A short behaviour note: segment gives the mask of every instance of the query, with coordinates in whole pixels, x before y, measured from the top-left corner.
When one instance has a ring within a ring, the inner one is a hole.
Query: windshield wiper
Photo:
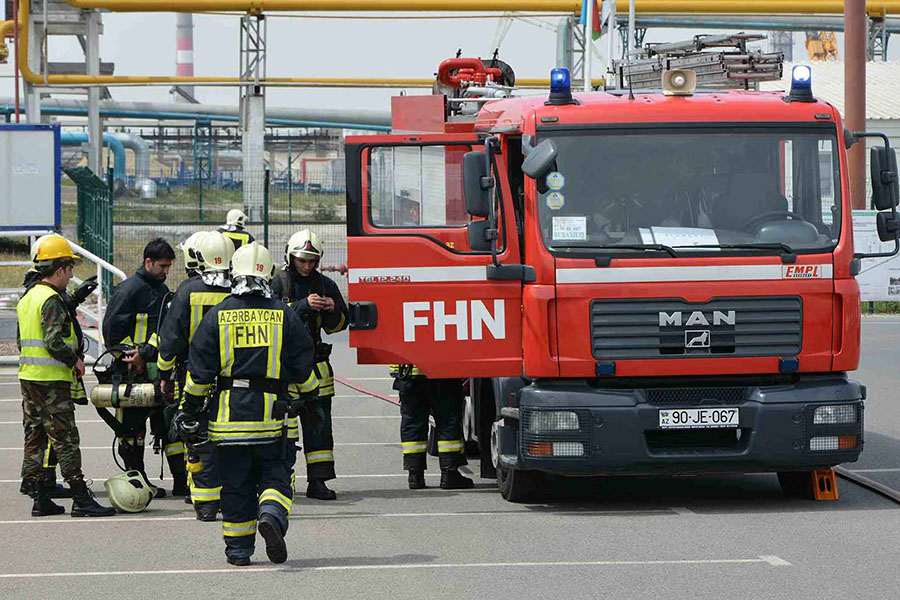
[[[762,249],[779,250],[785,254],[797,254],[789,245],[778,242],[761,242],[763,243],[730,244],[711,244],[676,246],[676,248],[727,249]]]
[[[679,255],[673,247],[662,244],[599,244],[591,242],[587,242],[582,244],[577,243],[569,244],[562,246],[558,246],[558,248],[576,248],[599,249],[613,249],[636,250],[646,250],[667,252],[670,256],[677,258]]]

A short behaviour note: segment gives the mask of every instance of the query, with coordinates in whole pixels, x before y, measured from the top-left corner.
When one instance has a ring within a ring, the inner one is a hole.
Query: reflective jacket
[[[142,266],[130,277],[116,286],[103,320],[102,328],[104,340],[107,346],[122,344],[139,346],[141,355],[147,363],[157,361],[158,336],[157,332],[160,314],[166,296],[170,291],[164,281],[150,277]]]
[[[207,285],[198,275],[181,283],[175,293],[160,330],[158,367],[162,377],[167,378],[168,372],[172,370],[177,362],[186,363],[190,343],[203,317],[208,310],[231,295],[229,288]]]
[[[216,230],[232,241],[236,250],[242,246],[250,243],[254,241],[254,236],[245,230],[238,228],[235,226],[223,225]]]
[[[37,283],[30,288],[17,305],[18,329],[18,342],[20,353],[18,374],[20,379],[28,381],[57,381],[75,383],[73,368],[78,359],[78,339],[68,310],[59,292],[49,284]]]
[[[231,296],[212,308],[202,320],[190,345],[183,408],[195,413],[200,410],[213,385],[218,383],[216,397],[209,402],[209,436],[212,441],[224,445],[269,443],[280,439],[283,421],[276,410],[275,401],[284,402],[289,398],[316,394],[318,385],[313,369],[313,344],[297,315],[282,302],[256,295]],[[289,421],[288,438],[299,438],[298,422],[295,417]],[[223,377],[232,382],[230,389],[222,389]],[[267,386],[270,391],[259,391],[259,385]]]

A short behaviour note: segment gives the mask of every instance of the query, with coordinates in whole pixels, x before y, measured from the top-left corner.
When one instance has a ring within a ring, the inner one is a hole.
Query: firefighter
[[[303,421],[303,442],[307,467],[307,497],[322,500],[334,500],[337,494],[324,483],[335,478],[333,429],[332,424],[332,401],[334,394],[333,370],[329,361],[332,345],[322,342],[322,333],[334,334],[348,327],[348,309],[336,284],[317,270],[324,251],[323,245],[316,233],[304,229],[291,236],[285,248],[283,269],[274,279],[272,285],[273,295],[291,306],[302,319],[316,347],[316,374],[320,382],[318,402],[324,416],[321,426],[314,427],[309,423]]]
[[[180,399],[180,392],[183,388],[187,365],[189,346],[204,314],[211,308],[229,296],[231,283],[229,275],[230,261],[235,249],[231,241],[216,231],[196,233],[186,240],[186,268],[199,274],[184,281],[178,288],[170,305],[160,332],[159,358],[158,365],[163,393],[173,389],[174,406]],[[203,466],[200,472],[187,474],[190,494],[185,500],[193,503],[197,519],[203,521],[215,521],[220,501],[220,487],[215,470],[214,447],[207,445],[198,450]]]
[[[143,253],[143,263],[132,276],[116,286],[102,323],[103,336],[107,346],[124,345],[133,348],[125,352],[124,361],[135,375],[135,381],[150,382],[157,378],[158,329],[166,298],[170,293],[165,281],[175,257],[173,248],[161,237],[147,243]],[[116,433],[118,453],[124,463],[125,470],[138,470],[149,483],[144,464],[144,451],[147,419],[151,424],[151,432],[159,442],[165,439],[162,407],[150,408],[117,408],[115,419],[104,409],[97,408],[99,414]],[[173,479],[173,495],[184,496],[188,493],[183,443],[166,444],[165,453]],[[162,487],[156,488],[156,497],[164,497],[166,492]]]
[[[30,287],[17,305],[17,345],[20,353],[18,373],[23,398],[24,450],[23,478],[33,499],[32,516],[38,517],[64,513],[64,508],[53,503],[50,497],[44,469],[46,465],[43,459],[48,440],[58,458],[63,476],[71,490],[73,500],[72,517],[112,516],[115,510],[96,503],[81,470],[80,438],[75,420],[72,385],[84,375],[85,368],[71,314],[61,295],[72,278],[74,266],[79,260],[66,239],[58,235],[50,235],[39,241],[32,259],[41,279]]]
[[[414,364],[391,365],[391,375],[395,378],[393,389],[399,391],[401,418],[401,437],[403,457],[403,468],[408,471],[408,484],[410,489],[425,489],[426,454],[428,442],[429,412],[434,416],[441,473],[440,489],[471,489],[474,482],[460,473],[457,467],[467,464],[462,427],[462,411],[464,399],[462,383],[459,379],[429,379]]]
[[[199,264],[194,251],[196,240],[206,232],[197,231],[193,233],[185,240],[176,247],[184,253],[184,259],[185,273],[188,279],[200,275]]]
[[[247,217],[245,213],[238,209],[232,209],[227,214],[226,223],[218,228],[218,231],[224,235],[232,241],[236,250],[245,245],[254,241],[254,238],[245,228]]]
[[[265,539],[267,556],[273,563],[283,563],[288,556],[284,538],[293,501],[294,466],[299,428],[296,417],[306,399],[317,396],[317,381],[313,370],[314,350],[312,341],[298,316],[279,300],[272,299],[269,284],[275,266],[268,250],[255,242],[237,249],[232,259],[232,282],[231,295],[211,309],[201,321],[190,346],[184,395],[175,422],[183,437],[195,447],[204,440],[202,421],[208,416],[207,438],[217,446],[217,468],[221,484],[221,505],[226,558],[231,565],[247,566],[254,551],[256,531]],[[207,396],[215,385],[216,397],[206,403]]]
[[[75,330],[81,355],[84,351],[84,339],[80,324],[77,319],[76,309],[97,288],[96,276],[92,276],[81,283],[71,295],[65,290],[59,292],[69,312],[72,324]],[[47,491],[50,498],[71,498],[71,491],[56,481],[56,468],[59,463],[49,438],[43,453],[43,464],[44,470],[41,484]],[[83,381],[80,377],[74,379],[71,392],[73,403],[83,405],[87,405],[87,397]],[[41,273],[34,265],[25,274],[23,284],[26,291],[41,280]],[[37,261],[36,254],[41,242],[53,233],[37,238],[31,248],[31,258],[33,264]],[[30,493],[28,481],[23,478],[19,492],[26,496]]]

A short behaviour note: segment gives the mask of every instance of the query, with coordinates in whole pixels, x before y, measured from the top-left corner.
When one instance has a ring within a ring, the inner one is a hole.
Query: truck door
[[[522,375],[521,280],[489,280],[490,252],[472,250],[466,229],[469,221],[463,191],[463,155],[481,147],[474,134],[441,134],[437,135],[385,135],[348,138],[346,147],[349,290],[352,319],[350,345],[358,349],[358,362],[365,364],[414,363],[430,377],[470,377]],[[499,176],[494,197],[499,229],[499,259],[520,263],[518,241],[515,227],[508,186]]]

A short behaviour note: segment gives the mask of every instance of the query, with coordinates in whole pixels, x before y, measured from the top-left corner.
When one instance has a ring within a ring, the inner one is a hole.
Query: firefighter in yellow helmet
[[[250,243],[254,241],[254,237],[245,228],[247,219],[247,215],[242,211],[238,209],[231,209],[227,214],[226,219],[226,223],[218,228],[217,230],[232,241],[236,250],[242,246]]]
[[[254,552],[256,531],[265,539],[267,556],[273,563],[283,563],[288,557],[284,539],[293,502],[294,465],[299,428],[296,418],[309,399],[317,396],[318,383],[314,371],[314,346],[299,317],[281,301],[271,298],[269,282],[275,267],[267,248],[254,242],[240,248],[233,254],[231,295],[211,309],[203,318],[190,345],[184,395],[174,423],[185,441],[196,447],[208,438],[217,448],[218,473],[221,479],[221,505],[226,558],[229,564],[247,566]],[[216,396],[207,402],[207,396],[214,385]]]
[[[158,366],[164,392],[173,388],[173,404],[165,409],[167,413],[180,401],[181,391],[184,387],[190,343],[204,315],[213,307],[230,295],[230,263],[234,250],[232,241],[215,231],[194,233],[186,242],[186,267],[198,273],[183,282],[176,291],[161,328]],[[186,502],[193,503],[197,520],[215,522],[220,503],[220,486],[216,472],[214,447],[206,445],[197,450],[203,466],[199,472],[187,474],[191,496],[186,496]],[[169,439],[167,446],[174,444],[182,445],[179,440]]]
[[[80,261],[65,238],[58,235],[44,237],[37,245],[32,259],[41,279],[30,287],[17,305],[17,344],[20,353],[18,373],[22,393],[23,422],[25,431],[23,476],[33,500],[32,517],[64,513],[64,508],[53,503],[44,482],[44,455],[48,440],[58,458],[64,479],[71,489],[73,498],[72,517],[114,515],[114,510],[96,503],[81,470],[80,438],[75,420],[72,387],[76,379],[84,375],[85,368],[71,314],[61,295],[72,278],[74,265]]]
[[[318,403],[321,407],[324,420],[321,426],[313,427],[308,423],[303,422],[303,443],[307,466],[307,497],[322,500],[334,500],[337,494],[324,483],[335,478],[333,429],[332,424],[332,399],[334,395],[334,374],[329,358],[332,346],[322,340],[323,333],[331,335],[348,327],[348,310],[337,284],[317,269],[324,252],[324,247],[319,237],[311,230],[302,230],[291,236],[285,248],[283,269],[274,279],[272,285],[273,294],[291,306],[302,319],[316,347],[316,373],[320,383]]]

